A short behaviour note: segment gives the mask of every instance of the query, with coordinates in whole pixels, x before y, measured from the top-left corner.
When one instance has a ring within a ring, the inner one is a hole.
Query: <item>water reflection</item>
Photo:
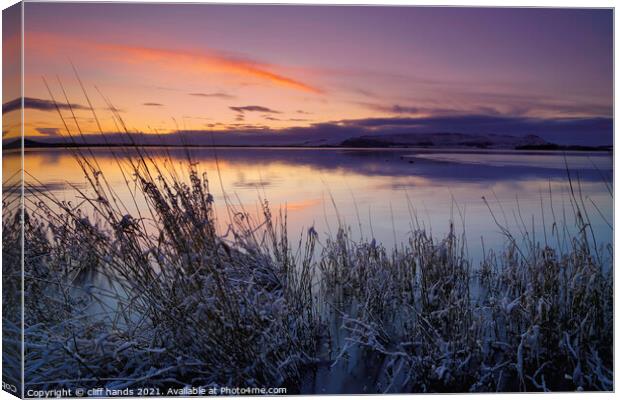
[[[509,228],[519,229],[520,218],[534,224],[534,233],[539,232],[542,217],[551,215],[552,202],[556,213],[571,210],[567,178],[567,165],[575,182],[579,184],[600,243],[611,243],[612,200],[609,189],[612,173],[612,158],[610,153],[481,152],[456,152],[404,149],[400,150],[304,149],[191,148],[188,153],[210,177],[221,229],[225,230],[224,194],[251,214],[260,215],[259,198],[267,198],[274,209],[287,208],[290,235],[296,239],[300,232],[313,226],[322,236],[337,229],[339,221],[351,224],[354,237],[374,238],[390,247],[403,240],[411,230],[420,227],[431,230],[436,235],[446,234],[450,218],[466,230],[471,256],[479,259],[481,236],[487,247],[499,247],[505,242],[481,197],[485,196]],[[85,178],[68,150],[50,150],[27,150],[25,163],[27,171],[34,176],[25,180],[51,191],[62,200],[73,200],[77,194],[71,185],[85,186]],[[91,149],[98,163],[110,183],[129,206],[131,195],[119,170],[114,154],[121,159],[128,156],[125,150]],[[177,148],[153,148],[148,150],[154,162],[163,167],[172,165],[181,170],[187,161],[187,152]],[[139,199],[138,206],[145,207],[144,201]]]

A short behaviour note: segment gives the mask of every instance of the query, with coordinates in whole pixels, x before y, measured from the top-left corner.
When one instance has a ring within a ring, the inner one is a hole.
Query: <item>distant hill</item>
[[[353,147],[436,147],[440,148],[451,147],[482,148],[511,148],[513,149],[525,146],[537,147],[540,146],[549,146],[553,144],[535,135],[528,135],[523,137],[506,135],[490,134],[486,135],[480,134],[446,133],[413,133],[409,134],[368,135],[347,139],[341,143],[342,146]]]
[[[518,136],[493,134],[435,133],[414,133],[400,134],[387,134],[367,135],[352,137],[341,142],[320,140],[316,141],[305,140],[301,142],[289,141],[283,143],[261,142],[254,140],[242,140],[231,142],[217,142],[215,146],[228,147],[343,147],[366,148],[398,148],[409,147],[446,148],[501,149],[575,151],[613,151],[613,146],[558,145],[547,141],[536,135]],[[24,138],[24,148],[59,148],[90,147],[121,147],[131,145],[128,136],[110,136],[104,141],[101,136],[94,135],[86,142],[77,143],[64,142],[65,138],[57,137],[52,140]],[[212,143],[199,141],[189,144],[176,143],[165,140],[165,136],[160,137],[140,136],[133,139],[144,147],[157,147],[161,146],[176,147],[199,147],[212,146]],[[20,139],[10,141],[3,141],[3,150],[19,149],[21,145]]]
[[[33,140],[25,137],[24,142],[24,148],[55,148],[78,147],[70,143],[49,142],[45,142]],[[5,150],[21,149],[21,139],[16,139],[8,142],[3,142],[2,147]]]

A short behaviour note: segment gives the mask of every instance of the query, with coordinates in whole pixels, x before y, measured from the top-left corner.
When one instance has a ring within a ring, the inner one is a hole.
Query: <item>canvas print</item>
[[[75,397],[342,394],[613,391],[613,171],[613,10],[580,8],[490,8],[458,7],[25,2],[3,10],[3,193],[2,278],[3,390],[19,397]]]

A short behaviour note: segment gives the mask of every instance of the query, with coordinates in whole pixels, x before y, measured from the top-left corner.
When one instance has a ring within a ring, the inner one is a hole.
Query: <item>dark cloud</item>
[[[59,128],[47,127],[38,127],[40,128],[35,128],[37,132],[38,132],[43,135],[48,136],[58,136],[60,135]]]
[[[556,119],[530,118],[515,116],[473,115],[449,115],[418,118],[406,117],[395,117],[342,120],[281,129],[275,129],[260,125],[253,125],[241,122],[229,124],[213,124],[206,127],[224,128],[219,131],[205,130],[178,131],[165,134],[166,143],[210,144],[223,145],[337,145],[348,139],[368,135],[407,135],[439,133],[451,133],[477,135],[507,135],[521,137],[528,135],[536,135],[547,141],[563,145],[609,145],[613,143],[613,118],[568,118]],[[141,135],[133,139],[161,145],[161,138],[154,135]],[[101,135],[89,135],[88,140],[96,140]],[[117,135],[114,140],[120,140],[126,136]],[[48,140],[55,140],[50,135]]]
[[[24,97],[24,108],[30,109],[34,109],[44,111],[56,111],[56,106],[53,101],[49,100],[28,97]],[[2,114],[21,109],[21,103],[21,98],[17,98],[8,102],[2,104]],[[70,104],[71,108],[85,110],[90,108],[77,104]],[[63,103],[57,103],[58,108],[63,109],[69,109],[69,104]]]
[[[164,106],[164,105],[160,103],[151,102],[147,102],[142,104],[145,106],[160,107]]]
[[[444,132],[474,134],[491,134],[522,135],[534,134],[542,137],[547,140],[561,144],[611,144],[613,140],[613,119],[604,117],[586,118],[549,118],[551,119],[493,115],[455,115],[453,116],[439,116],[420,118],[408,118],[404,117],[390,118],[374,118],[338,121],[338,125],[348,127],[354,127],[363,131],[375,134],[380,133],[429,133]]]
[[[613,143],[613,120],[609,118],[588,118],[554,119],[531,118],[488,115],[452,115],[420,118],[400,117],[373,118],[335,121],[281,129],[276,129],[245,124],[227,124],[225,132],[218,132],[214,139],[216,144],[276,144],[280,145],[293,144],[297,145],[338,144],[347,139],[368,135],[421,134],[436,133],[455,133],[477,135],[506,135],[517,136],[536,135],[550,142],[565,145],[609,145]],[[192,131],[190,136],[199,143],[201,136],[201,131]]]
[[[550,119],[492,115],[474,115],[467,115],[437,116],[419,118],[405,117],[370,118],[364,119],[338,121],[339,124],[371,128],[382,128],[398,126],[412,128],[428,132],[449,131],[465,133],[528,133],[522,130],[548,128],[556,126],[568,127],[581,126],[585,123],[590,124],[611,120],[607,118],[572,118]]]
[[[190,96],[202,97],[209,98],[232,99],[236,99],[236,96],[221,92],[215,92],[213,93],[189,93]]]
[[[242,114],[246,112],[259,112],[275,114],[280,114],[280,112],[266,107],[254,105],[250,105],[248,106],[244,106],[238,107],[230,106],[229,108],[234,111],[238,112]]]

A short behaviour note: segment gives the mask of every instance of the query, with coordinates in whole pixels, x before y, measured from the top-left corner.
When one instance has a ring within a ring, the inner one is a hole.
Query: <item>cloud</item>
[[[214,122],[216,123],[209,123],[204,125],[209,128],[223,127],[225,125],[219,122]]]
[[[388,114],[411,115],[449,116],[478,114],[491,115],[497,115],[501,114],[498,110],[492,107],[480,106],[467,110],[451,108],[429,107],[424,107],[395,104],[381,104],[357,101],[352,103],[364,107],[370,110],[377,111]]]
[[[160,136],[152,135],[139,135],[133,139],[154,144],[161,144],[165,135],[167,144],[182,143],[201,145],[312,145],[337,145],[348,139],[368,135],[377,135],[447,133],[524,136],[532,134],[540,137],[547,141],[563,145],[609,145],[613,143],[613,119],[601,117],[591,118],[534,118],[528,117],[474,114],[466,115],[446,115],[416,118],[412,117],[391,117],[342,120],[278,129],[258,124],[248,124],[243,121],[244,113],[238,113],[239,123],[223,124],[219,123],[207,124],[208,128],[217,128],[217,131],[206,129],[175,131]],[[86,135],[92,144],[100,139],[101,135]],[[115,141],[124,139],[126,135],[119,134],[113,137]],[[54,137],[50,136],[46,140],[54,141]]]
[[[30,109],[34,109],[42,111],[56,111],[56,106],[61,109],[69,109],[69,105],[65,103],[60,103],[60,102],[55,105],[53,101],[49,100],[28,97],[24,97],[24,108]],[[17,110],[21,109],[21,97],[2,104],[2,112],[3,114]],[[70,104],[72,109],[81,110],[86,110],[90,108],[77,104]]]
[[[229,107],[230,109],[239,113],[243,114],[246,112],[259,112],[275,114],[280,114],[281,112],[265,107],[261,106],[253,105],[248,105],[250,106],[245,106],[237,107],[231,106]]]
[[[249,139],[250,130],[242,131],[242,126],[228,125],[227,137],[222,137],[222,141],[229,140],[241,143],[245,140],[258,143],[272,141],[277,144],[289,144],[326,143],[337,144],[349,138],[367,135],[400,134],[433,133],[451,133],[523,136],[533,134],[553,143],[587,145],[608,145],[613,143],[613,118],[558,118],[552,119],[473,114],[471,115],[456,115],[425,117],[421,118],[407,117],[370,118],[316,123],[310,125],[280,129],[261,129],[260,138]]]
[[[48,136],[58,136],[60,135],[59,128],[47,127],[38,127],[40,128],[35,128],[37,132],[38,132],[43,135]]]
[[[514,92],[504,93],[472,91],[465,91],[460,93],[455,93],[456,96],[466,99],[470,102],[485,104],[489,107],[503,109],[505,114],[516,116],[525,116],[547,118],[574,118],[611,117],[613,114],[613,103],[604,101],[594,101],[583,98],[567,98],[551,96],[512,93]],[[479,107],[480,112],[484,107]]]
[[[389,105],[383,105],[368,103],[358,103],[370,109],[382,112],[390,113],[395,114],[417,114],[421,112],[421,109],[418,107],[409,106],[405,106],[397,104]]]
[[[147,102],[142,104],[145,106],[160,107],[164,106],[164,105],[160,103],[151,102]]]
[[[116,43],[105,43],[46,32],[29,32],[28,46],[36,46],[37,51],[56,54],[60,51],[69,54],[79,51],[89,53],[96,57],[129,64],[141,63],[148,64],[158,64],[166,68],[174,68],[193,71],[201,74],[212,71],[230,74],[245,78],[253,78],[282,87],[317,94],[322,94],[323,90],[311,84],[297,79],[289,75],[285,66],[266,63],[237,55],[213,49],[199,50],[179,50],[128,45]]]
[[[205,132],[210,132],[207,143],[227,145],[305,145],[338,144],[347,139],[367,135],[379,135],[429,133],[450,133],[523,136],[533,134],[553,143],[569,145],[608,145],[613,143],[613,118],[587,118],[553,119],[499,116],[491,115],[472,115],[437,116],[420,118],[404,117],[369,118],[316,123],[310,125],[279,129],[269,128],[260,125],[236,124],[228,124],[220,127],[226,129],[220,132],[203,131],[197,130],[184,132],[186,138],[190,138],[196,143],[200,143]]]
[[[110,107],[105,107],[106,110],[117,113],[121,113],[126,112],[122,109],[118,108],[114,106],[108,106]]]
[[[236,99],[236,96],[221,92],[215,92],[213,93],[189,93],[190,96],[202,97],[209,98],[232,99]]]
[[[540,136],[547,140],[561,144],[603,144],[607,145],[613,143],[613,119],[603,117],[581,118],[536,118],[516,116],[465,114],[463,115],[447,115],[418,118],[408,117],[376,118],[337,121],[335,124],[341,127],[355,128],[359,130],[370,134],[397,133],[432,133],[443,132],[473,134],[491,134],[522,135],[532,134]]]
[[[226,127],[230,128],[234,128],[234,130],[246,131],[257,132],[255,131],[267,132],[271,132],[269,127],[265,125],[256,124],[240,123],[236,123],[234,124],[230,124]],[[229,132],[224,133],[228,135]]]
[[[394,113],[397,114],[416,114],[420,112],[420,109],[416,107],[411,107],[403,106],[396,104],[395,104],[389,108],[389,111]]]

